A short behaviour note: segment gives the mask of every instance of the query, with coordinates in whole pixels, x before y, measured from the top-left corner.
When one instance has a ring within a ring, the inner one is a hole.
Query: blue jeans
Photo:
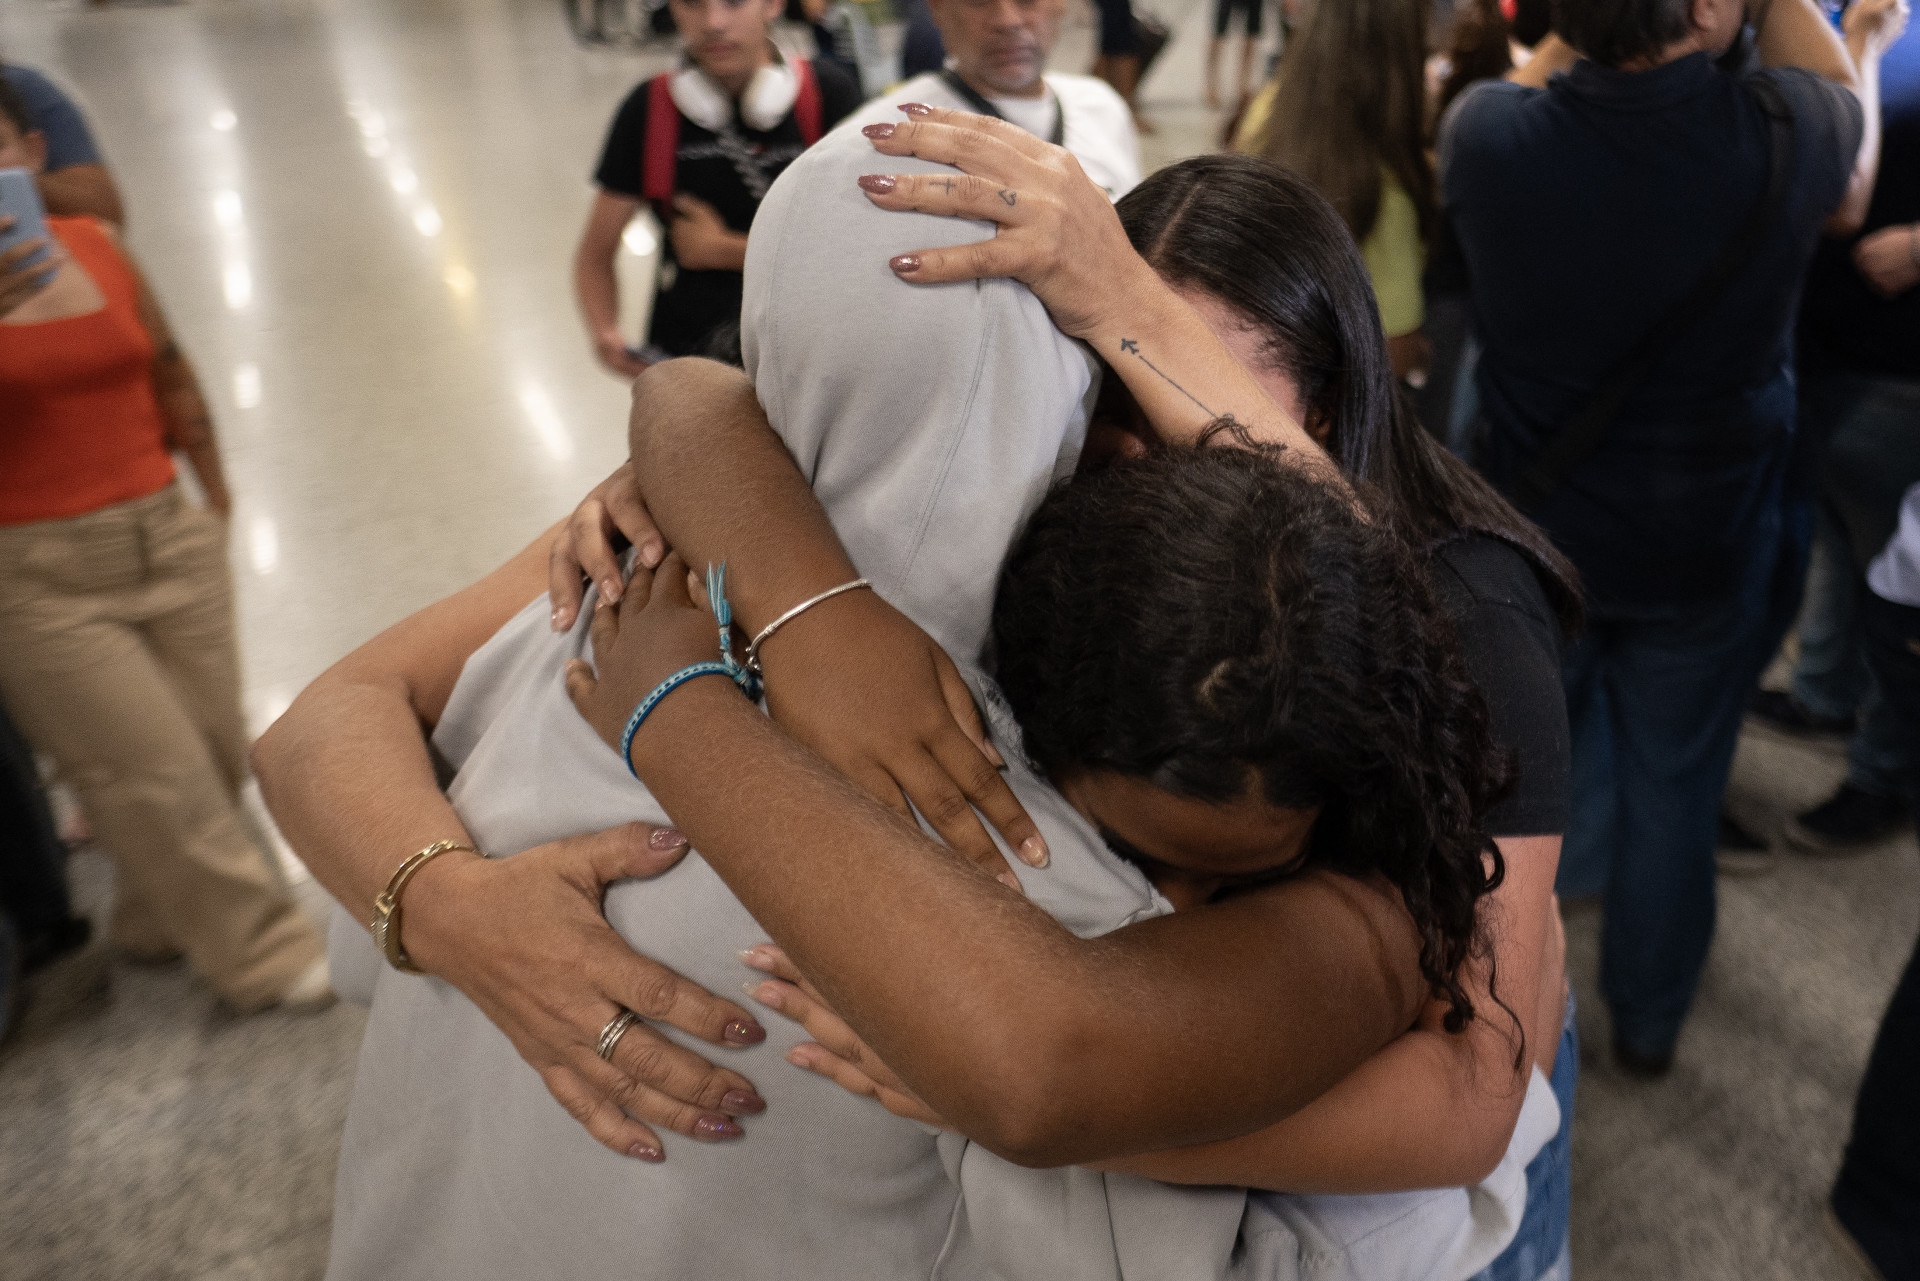
[[[1895,529],[1899,501],[1907,485],[1920,478],[1920,383],[1850,374],[1831,374],[1808,379],[1802,404],[1809,425],[1828,439],[1823,509],[1799,622],[1800,654],[1789,689],[1795,699],[1811,712],[1827,716],[1861,715],[1861,725],[1849,745],[1849,785],[1881,797],[1901,796],[1916,762],[1902,747],[1896,717],[1880,705],[1863,653],[1858,615],[1864,596],[1864,567]]]
[[[1579,1048],[1574,999],[1569,992],[1561,1036],[1550,1081],[1561,1111],[1560,1129],[1527,1167],[1527,1197],[1523,1218],[1513,1243],[1492,1263],[1469,1281],[1565,1281],[1570,1275],[1571,1144],[1578,1070]]]
[[[1692,1001],[1711,941],[1715,917],[1715,851],[1720,806],[1747,697],[1758,674],[1760,639],[1767,628],[1776,559],[1772,546],[1756,549],[1736,590],[1722,601],[1615,608],[1590,615],[1588,633],[1571,647],[1562,666],[1572,741],[1572,810],[1557,884],[1563,897],[1605,893],[1600,981],[1619,1037],[1631,1050],[1654,1057],[1670,1052]]]

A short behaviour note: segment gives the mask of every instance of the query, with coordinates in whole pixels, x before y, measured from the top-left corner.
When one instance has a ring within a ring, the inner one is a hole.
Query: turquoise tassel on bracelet
[[[720,659],[695,663],[672,674],[655,687],[637,706],[624,727],[620,743],[620,756],[637,779],[631,760],[631,742],[650,712],[672,691],[688,681],[703,675],[722,675],[728,677],[752,700],[758,701],[761,683],[757,675],[735,658],[732,647],[731,626],[731,607],[725,596],[725,562],[716,569],[710,565],[707,572],[708,602],[719,627]]]
[[[733,652],[731,606],[725,595],[726,565],[723,561],[717,569],[710,564],[707,571],[706,583],[710,607],[718,627],[721,662],[728,673],[750,699],[757,702],[761,693],[761,683],[757,674],[736,658]]]

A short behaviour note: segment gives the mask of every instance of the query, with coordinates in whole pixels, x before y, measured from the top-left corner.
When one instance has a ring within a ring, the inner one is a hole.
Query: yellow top
[[[1394,177],[1383,171],[1380,203],[1375,223],[1361,249],[1375,292],[1385,335],[1391,339],[1421,328],[1424,320],[1424,299],[1422,285],[1425,256],[1415,204]]]
[[[1412,200],[1390,172],[1383,168],[1380,204],[1373,229],[1360,247],[1374,288],[1385,335],[1395,338],[1421,328],[1424,321],[1424,299],[1421,285],[1425,251],[1420,236],[1418,214]],[[1279,84],[1278,77],[1269,80],[1248,103],[1232,140],[1232,150],[1245,155],[1259,155],[1258,141],[1272,114]]]

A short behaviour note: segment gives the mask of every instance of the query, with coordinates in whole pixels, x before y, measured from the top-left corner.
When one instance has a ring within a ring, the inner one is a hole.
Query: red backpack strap
[[[642,180],[642,198],[651,201],[664,202],[671,199],[675,185],[680,124],[680,115],[671,95],[671,73],[663,73],[650,81],[647,119],[644,141]]]
[[[818,80],[811,64],[807,59],[795,57],[791,60],[794,65],[798,88],[793,111],[804,145],[809,147],[818,141],[822,133],[822,101]]]

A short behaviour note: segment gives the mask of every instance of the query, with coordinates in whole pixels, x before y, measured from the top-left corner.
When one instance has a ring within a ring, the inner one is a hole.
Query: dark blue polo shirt
[[[1489,436],[1480,463],[1497,485],[1509,483],[1624,357],[1711,266],[1761,195],[1768,161],[1768,126],[1754,93],[1702,53],[1647,72],[1621,73],[1583,60],[1539,91],[1496,80],[1470,88],[1450,109],[1441,136],[1442,188],[1471,275],[1475,324],[1485,347],[1477,377]],[[1723,597],[1774,556],[1779,479],[1791,438],[1794,408],[1790,339],[1800,286],[1822,222],[1843,196],[1861,139],[1861,110],[1850,92],[1802,70],[1759,71],[1778,85],[1795,115],[1797,161],[1788,212],[1714,310],[1668,353],[1627,404],[1598,449],[1532,515],[1576,562],[1596,607]]]
[[[1889,226],[1920,222],[1920,23],[1912,23],[1881,63],[1880,80],[1883,127],[1882,155],[1872,202],[1861,233],[1851,239],[1822,241],[1809,274],[1801,319],[1802,350],[1811,366],[1910,380],[1920,380],[1920,286],[1887,300],[1867,287],[1852,261],[1852,251],[1859,238]]]

